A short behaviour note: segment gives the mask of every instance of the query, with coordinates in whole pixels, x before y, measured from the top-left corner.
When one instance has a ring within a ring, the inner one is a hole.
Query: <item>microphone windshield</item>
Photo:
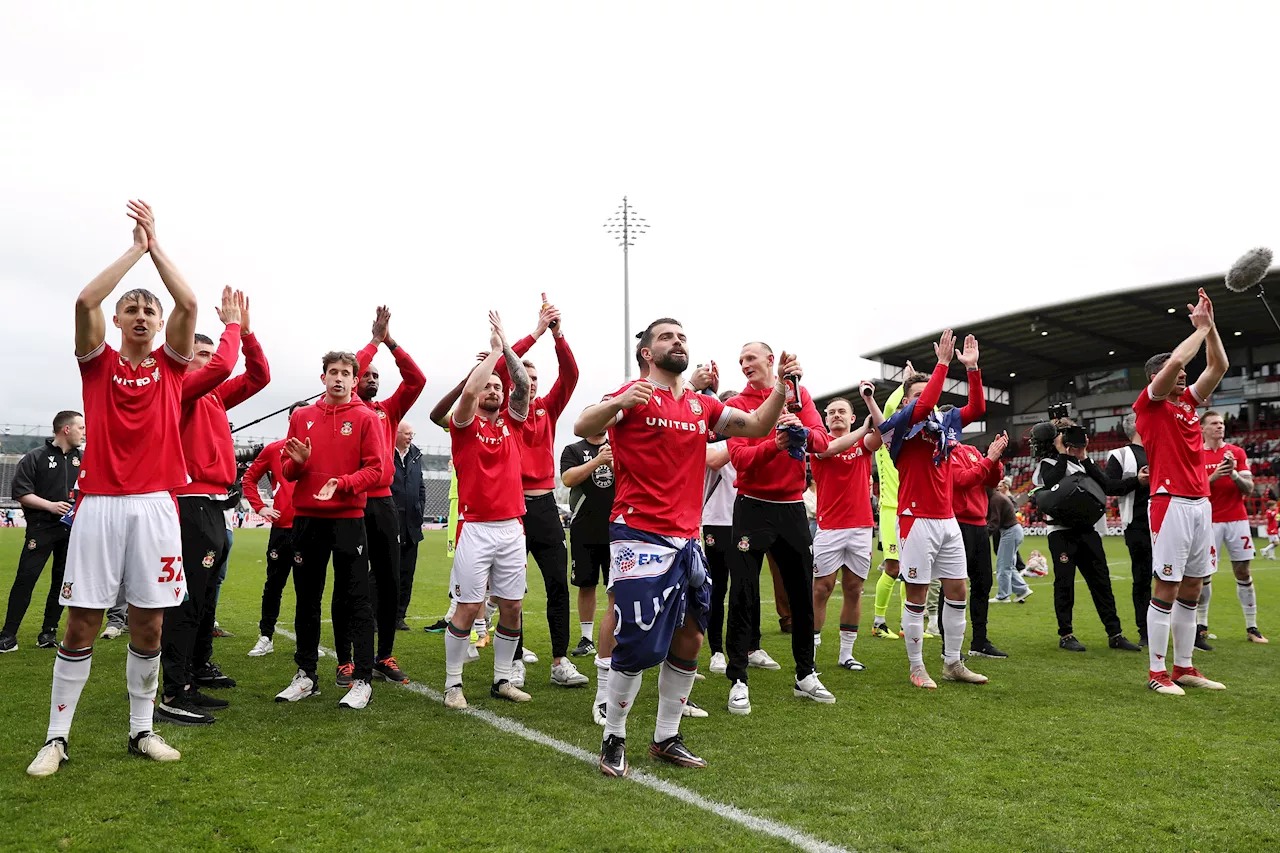
[[[1242,255],[1233,265],[1226,276],[1226,287],[1233,292],[1244,292],[1254,287],[1265,277],[1272,263],[1272,251],[1264,247],[1257,247]]]

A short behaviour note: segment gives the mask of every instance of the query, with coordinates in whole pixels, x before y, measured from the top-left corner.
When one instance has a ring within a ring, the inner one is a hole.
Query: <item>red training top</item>
[[[826,458],[814,455],[810,457],[813,474],[817,487],[817,522],[820,530],[830,530],[874,527],[870,497],[871,470],[874,465],[874,452],[865,448],[865,436],[858,444],[842,453]]]
[[[84,450],[78,487],[83,494],[138,495],[176,489],[188,482],[179,427],[183,380],[190,357],[180,355],[165,343],[142,360],[136,368],[105,341],[88,354],[79,357],[86,427],[91,439]]]
[[[896,464],[899,475],[898,515],[942,519],[954,517],[952,477],[950,467],[954,453],[939,465],[934,462],[934,455],[938,449],[936,437],[923,429],[916,436],[903,442]],[[947,365],[937,364],[913,410],[908,429],[924,420],[938,403],[948,369]],[[967,425],[985,414],[985,398],[982,388],[980,370],[970,370],[966,377],[969,387],[968,403],[960,409],[961,424]]]
[[[181,424],[183,449],[187,472],[191,482],[175,491],[176,495],[223,495],[235,481],[235,451],[226,412],[261,391],[270,381],[269,367],[262,350],[253,333],[241,337],[239,324],[229,324],[223,332],[213,358],[203,367],[187,376],[183,386]],[[242,345],[247,368],[244,373],[228,379],[235,366]]]
[[[520,432],[520,438],[526,447],[522,457],[522,490],[554,490],[556,479],[554,444],[557,420],[567,405],[578,382],[579,370],[566,338],[562,335],[554,338],[558,367],[558,376],[549,393],[531,401],[524,427]],[[511,347],[516,356],[524,356],[535,342],[533,336],[525,336]],[[502,380],[509,399],[510,377],[504,359],[500,357],[494,371]]]
[[[1280,535],[1280,513],[1274,509],[1268,509],[1265,515],[1268,536]]]
[[[986,527],[988,511],[987,489],[996,487],[1003,475],[1003,467],[1001,463],[992,460],[976,448],[968,445],[959,445],[952,449],[951,464],[953,479],[953,503],[954,515],[959,523]]]
[[[281,472],[284,479],[297,482],[293,497],[296,517],[336,518],[362,518],[366,503],[366,493],[380,481],[387,458],[382,438],[382,428],[376,415],[362,403],[353,399],[339,405],[331,405],[323,400],[296,410],[291,418],[287,437],[311,442],[311,454],[305,465],[299,466],[286,454],[283,458]],[[338,488],[328,501],[320,501],[314,497],[331,478],[339,479]]]
[[[1248,520],[1243,496],[1232,479],[1227,475],[1209,483],[1212,514],[1212,523]],[[1225,443],[1215,451],[1206,448],[1202,450],[1206,479],[1211,475],[1221,462],[1225,454],[1229,453],[1235,457],[1235,471],[1249,474],[1248,459],[1243,449],[1233,444]]]
[[[729,438],[728,443],[730,458],[737,472],[735,486],[739,494],[762,500],[776,502],[801,502],[806,482],[804,461],[792,458],[787,452],[778,449],[774,432],[761,438]],[[820,453],[826,450],[830,442],[830,438],[806,388],[800,386],[802,409],[797,416],[810,431],[807,448],[811,453]],[[755,412],[774,391],[772,385],[761,390],[750,386],[728,401],[727,405],[748,412]]]
[[[490,522],[519,518],[526,514],[520,476],[522,446],[517,434],[523,425],[504,410],[490,420],[477,412],[466,424],[460,424],[450,416],[450,434],[452,457],[458,485],[458,514],[464,522]]]
[[[376,486],[367,493],[368,498],[390,497],[395,470],[392,455],[395,451],[396,436],[399,424],[420,395],[426,384],[426,377],[406,351],[398,345],[392,352],[402,380],[394,393],[384,401],[361,401],[375,413],[383,428],[385,446],[389,449],[381,479]],[[371,343],[357,353],[359,368],[356,380],[358,389],[360,376],[367,369],[378,347]]]
[[[255,511],[261,514],[266,506],[259,492],[258,484],[265,473],[270,475],[273,504],[273,508],[280,513],[280,517],[271,523],[273,528],[291,529],[295,512],[292,499],[294,483],[285,479],[282,474],[283,458],[283,450],[286,440],[282,439],[265,446],[246,471],[242,481],[242,489],[246,499]]]

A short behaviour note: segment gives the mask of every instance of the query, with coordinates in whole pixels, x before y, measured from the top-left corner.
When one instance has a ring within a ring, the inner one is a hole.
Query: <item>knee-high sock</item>
[[[1208,626],[1208,616],[1209,608],[1212,596],[1212,587],[1210,578],[1206,578],[1202,586],[1201,592],[1196,609],[1196,618],[1198,625]]]
[[[463,667],[466,660],[469,644],[469,630],[456,626],[451,620],[446,627],[445,638],[446,664],[446,689],[462,684]]]
[[[907,602],[904,607],[903,630],[910,667],[914,668],[923,665],[923,652],[922,645],[924,629],[924,621],[925,605]]]
[[[457,610],[458,602],[454,599],[450,599],[450,604],[444,618],[445,622],[451,622]]]
[[[92,657],[92,647],[81,649],[67,649],[60,643],[55,659],[47,740],[59,737],[67,739],[80,696],[89,677]]]
[[[483,618],[477,618],[473,623],[472,630],[476,633],[478,637],[485,637],[488,632],[488,621]]]
[[[948,598],[944,602],[941,615],[942,625],[944,634],[943,653],[944,660],[948,665],[959,661],[966,625],[966,603],[962,601],[954,601]]]
[[[625,738],[626,734],[626,720],[641,685],[642,672],[630,673],[614,670],[609,677],[609,692],[607,706],[607,718],[604,732],[605,736],[614,735]]]
[[[694,682],[697,665],[697,661],[687,661],[669,655],[660,667],[658,682],[658,707],[654,738],[654,742],[659,742],[678,734],[684,707]]]
[[[607,704],[608,698],[608,689],[611,673],[611,658],[608,657],[604,658],[597,656],[595,659],[595,665],[597,669],[597,688],[594,703],[594,705]]]
[[[494,637],[494,683],[510,679],[512,665],[521,636],[521,628],[508,628],[499,621]]]
[[[1153,597],[1148,606],[1147,622],[1149,661],[1150,672],[1167,671],[1168,667],[1166,660],[1171,630],[1171,604]]]
[[[1178,598],[1172,608],[1171,629],[1173,645],[1174,666],[1191,667],[1197,627],[1196,618],[1197,600],[1185,600]]]
[[[880,576],[877,581],[875,589],[874,618],[876,622],[884,621],[893,591],[895,579],[884,572],[882,563]]]
[[[841,623],[839,634],[840,640],[838,664],[853,658],[852,651],[858,635],[858,626]]]
[[[1237,595],[1242,608],[1247,628],[1257,628],[1257,610],[1256,595],[1251,577],[1247,580],[1241,581],[1237,579]]]
[[[130,738],[134,737],[143,732],[151,730],[155,697],[157,693],[160,662],[160,650],[145,651],[137,649],[130,643],[128,647],[126,670],[126,679],[130,702]]]

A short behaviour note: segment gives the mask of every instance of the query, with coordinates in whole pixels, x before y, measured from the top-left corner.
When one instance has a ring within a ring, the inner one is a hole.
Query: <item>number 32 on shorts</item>
[[[182,558],[180,557],[162,557],[161,560],[162,565],[161,569],[162,573],[158,579],[159,583],[166,583],[184,580],[183,569],[181,563]]]

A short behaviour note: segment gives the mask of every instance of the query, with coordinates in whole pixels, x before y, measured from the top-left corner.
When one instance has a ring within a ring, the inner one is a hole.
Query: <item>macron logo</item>
[[[314,422],[309,420],[306,424],[306,429],[308,430],[312,427]]]

